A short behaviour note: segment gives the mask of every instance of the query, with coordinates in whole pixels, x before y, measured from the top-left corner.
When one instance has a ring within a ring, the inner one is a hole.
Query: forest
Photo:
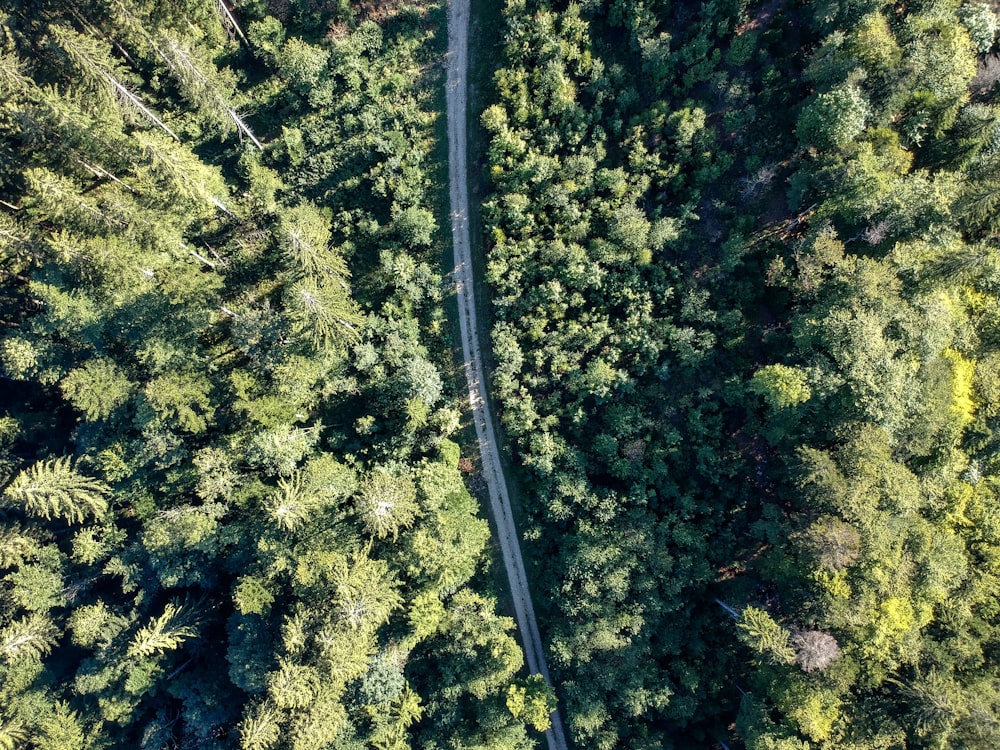
[[[542,747],[555,704],[576,750],[987,750],[1000,746],[1000,60],[998,7],[982,0],[511,0],[473,3],[470,161],[491,379],[552,686],[528,672],[490,528],[456,334],[444,103],[447,2],[430,0],[0,0],[0,750],[528,750]]]
[[[1000,123],[996,14],[990,5],[949,1],[707,2],[509,0],[504,10],[503,59],[481,124],[489,134],[485,225],[494,308],[495,388],[503,407],[503,423],[523,472],[526,533],[537,557],[551,664],[570,733],[580,748],[746,747],[755,750],[998,747],[1000,743],[998,455]]]
[[[443,6],[258,3],[45,0],[0,3],[0,297],[2,381],[0,535],[0,749],[211,748],[528,748],[546,696],[522,671],[523,657],[490,578],[489,528],[460,472],[460,414],[446,321],[439,139]],[[519,719],[507,705],[512,692],[520,698]]]

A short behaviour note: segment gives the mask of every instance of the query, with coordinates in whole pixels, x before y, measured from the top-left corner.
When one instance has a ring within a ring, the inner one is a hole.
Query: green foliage
[[[482,85],[485,175],[483,210],[495,362],[492,382],[522,489],[524,546],[551,668],[574,745],[602,750],[745,744],[748,748],[997,747],[997,477],[998,371],[996,107],[991,78],[997,20],[984,4],[823,2],[804,8],[726,2],[549,4],[511,1],[474,49],[496,49],[494,86]],[[523,679],[523,655],[483,576],[490,534],[459,468],[466,450],[448,440],[462,425],[446,316],[440,118],[443,6],[181,2],[22,4],[0,17],[1,364],[10,382],[1,417],[0,747],[530,748],[526,727],[544,730],[556,697],[535,677]],[[733,602],[734,626],[710,601]]]
[[[278,482],[278,491],[272,495],[269,505],[270,515],[279,528],[286,531],[294,531],[307,522],[320,505],[322,500],[314,493],[310,491],[301,471],[294,471],[290,479],[280,478]]]
[[[41,750],[70,750],[74,748],[87,748],[93,745],[86,740],[83,727],[78,713],[70,709],[68,705],[62,702],[57,702],[53,707],[53,711],[40,722],[40,734],[37,745]]]
[[[115,409],[123,404],[129,399],[132,389],[131,383],[112,361],[104,359],[94,359],[88,361],[85,365],[70,372],[60,384],[64,397],[74,405],[90,421],[108,418]]]
[[[848,85],[820,94],[811,102],[804,107],[798,118],[796,131],[799,142],[802,146],[812,146],[821,150],[844,148],[860,135],[872,114],[862,91],[858,87]]]
[[[994,70],[974,60],[995,43],[995,17],[970,4],[818,3],[806,12],[705,2],[697,13],[629,2],[561,10],[534,3],[509,3],[495,97],[483,113],[492,190],[484,205],[497,363],[493,381],[520,471],[536,569],[547,596],[550,663],[561,689],[567,726],[577,745],[600,748],[744,743],[751,748],[957,746],[963,701],[997,670],[975,654],[995,640],[996,616],[970,583],[971,565],[996,555],[967,510],[993,495],[984,458],[994,449],[993,396],[994,295],[990,244],[996,235],[992,112]],[[890,681],[940,672],[945,662],[948,679],[934,679],[954,715],[931,726],[912,705],[926,700]],[[697,604],[715,599],[740,603],[736,635]],[[732,685],[746,694],[734,739],[724,729],[737,713]],[[583,112],[567,110],[567,90]]]
[[[108,510],[107,496],[111,490],[103,483],[76,471],[69,455],[37,463],[23,471],[5,488],[3,497],[8,505],[21,508],[27,515],[49,519],[55,518],[66,520],[67,524],[82,523],[87,516],[102,517]]]
[[[149,556],[149,562],[161,584],[166,587],[196,584],[204,585],[213,581],[213,562],[219,551],[219,519],[225,512],[225,506],[202,505],[198,506],[178,506],[159,513],[145,524],[141,534],[141,541]]]
[[[361,484],[358,496],[358,510],[366,530],[371,534],[381,539],[391,535],[393,540],[397,539],[400,531],[412,525],[419,508],[416,499],[416,487],[408,476],[396,476],[384,469],[375,469]]]
[[[512,715],[516,718],[523,716],[525,721],[537,731],[546,731],[551,727],[550,714],[556,709],[556,697],[540,675],[532,675],[522,684],[511,684],[508,689],[506,704]]]
[[[867,68],[884,74],[895,71],[902,60],[903,53],[885,16],[881,13],[871,13],[863,17],[851,36],[851,51],[864,63]],[[816,65],[815,61],[811,64]]]
[[[24,659],[39,659],[50,652],[56,644],[59,631],[47,616],[41,613],[35,612],[7,624],[0,632],[0,651],[5,661],[12,662]]]
[[[387,8],[375,23],[360,6],[264,8],[259,4],[82,3],[61,14],[38,4],[0,15],[0,148],[2,169],[0,361],[12,387],[0,414],[0,480],[4,489],[0,541],[0,747],[64,748],[167,747],[327,748],[435,745],[474,746],[482,734],[476,706],[457,716],[434,679],[411,685],[407,659],[417,649],[432,667],[476,681],[496,669],[434,645],[449,622],[443,599],[474,580],[487,561],[488,528],[464,486],[456,452],[445,464],[429,460],[460,426],[447,333],[440,259],[442,187],[434,159],[442,35],[439,7]],[[464,632],[483,650],[514,659],[518,646],[496,622],[496,602],[486,598]],[[501,705],[499,678],[489,681],[490,711]],[[523,725],[508,717],[497,725],[524,738]]]
[[[768,405],[777,410],[787,408],[808,401],[812,395],[808,383],[808,374],[799,369],[779,364],[766,366],[756,371],[750,383],[750,389],[764,398]]]
[[[789,644],[790,633],[775,621],[766,611],[753,607],[746,607],[741,613],[737,623],[739,639],[748,646],[756,653],[765,657],[774,664],[789,664],[795,661],[795,652]]]
[[[127,620],[108,608],[107,604],[102,599],[93,604],[82,605],[74,609],[68,624],[73,643],[86,648],[107,647],[122,631],[128,624]]]
[[[209,392],[209,383],[204,379],[179,373],[167,373],[150,381],[143,390],[147,402],[157,417],[188,432],[196,434],[205,431],[214,411]]]
[[[300,273],[307,276],[320,276],[330,274],[345,276],[347,271],[342,258],[337,254],[330,251],[331,234],[328,219],[313,206],[306,204],[289,209],[282,213],[279,226],[279,247],[290,263]]]
[[[276,708],[266,703],[259,704],[251,711],[246,714],[240,725],[241,749],[246,750],[269,750],[275,746],[281,736],[280,715]]]
[[[167,604],[162,615],[153,619],[145,626],[137,632],[128,648],[127,655],[131,657],[147,657],[161,654],[166,651],[176,650],[185,640],[190,638],[195,634],[195,630],[189,625],[182,623],[186,616],[181,607],[171,602]]]
[[[998,30],[1000,26],[996,13],[988,4],[981,2],[972,2],[963,5],[959,8],[958,15],[969,34],[979,54],[986,54],[991,51],[996,40]]]

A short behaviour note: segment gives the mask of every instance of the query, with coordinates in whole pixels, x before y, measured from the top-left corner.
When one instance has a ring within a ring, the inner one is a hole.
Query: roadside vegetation
[[[439,261],[447,244],[434,210],[447,198],[433,154],[442,98],[445,8],[440,4],[147,1],[0,3],[0,359],[4,375],[0,433],[0,747],[44,750],[216,748],[532,748],[530,724],[545,725],[549,694],[523,675],[512,619],[500,615],[487,574],[489,531],[459,469],[460,396],[450,381],[450,334],[443,303],[449,290]]]

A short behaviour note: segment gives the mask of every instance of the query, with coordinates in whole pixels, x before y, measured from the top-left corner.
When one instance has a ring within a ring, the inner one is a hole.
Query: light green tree
[[[819,95],[804,107],[797,120],[797,137],[802,146],[813,146],[821,150],[845,147],[862,132],[871,114],[870,107],[863,92],[857,86],[845,85]]]
[[[188,432],[195,434],[205,432],[215,412],[210,395],[211,383],[199,373],[167,372],[149,381],[143,391],[146,401],[157,417]]]
[[[68,524],[82,523],[87,516],[102,517],[108,510],[107,497],[111,489],[99,480],[83,475],[76,471],[69,456],[39,462],[21,472],[5,490],[3,496],[6,504],[20,507],[29,515],[47,519],[58,518],[66,520]]]
[[[360,320],[345,281],[337,277],[307,277],[288,286],[285,292],[285,303],[295,329],[318,348],[343,346],[357,340]]]
[[[331,239],[329,220],[321,211],[311,204],[302,204],[282,211],[276,233],[279,241],[279,247],[297,273],[307,276],[325,276],[332,275],[342,279],[347,279],[347,268],[341,255],[330,247]]]
[[[93,746],[86,734],[80,715],[70,708],[68,704],[62,701],[57,701],[51,711],[41,721],[39,726],[40,732],[35,742],[35,746],[40,750],[86,750]]]
[[[510,685],[507,692],[506,705],[516,719],[522,717],[524,721],[540,732],[547,731],[551,725],[550,715],[556,709],[556,696],[540,675],[531,675],[525,680]]]
[[[762,396],[772,409],[784,409],[808,401],[811,396],[811,392],[808,382],[808,375],[802,369],[781,364],[773,364],[761,368],[754,373],[749,386],[752,391]]]
[[[748,606],[741,611],[737,626],[739,639],[757,653],[765,657],[773,663],[785,665],[795,663],[795,652],[789,644],[791,634],[774,620],[767,612],[756,607]]]
[[[959,17],[966,28],[978,52],[984,55],[991,51],[995,43],[1000,25],[996,12],[985,2],[969,2],[961,5],[958,11]]]
[[[133,390],[133,386],[125,375],[111,360],[104,358],[96,358],[87,361],[82,367],[74,369],[61,381],[60,386],[65,397],[90,421],[107,418],[118,407],[127,401]]]
[[[383,468],[376,468],[361,483],[357,498],[357,508],[364,524],[369,533],[381,539],[390,536],[397,540],[400,531],[411,526],[419,511],[416,487],[412,479],[404,474],[395,473]]]
[[[282,729],[280,721],[281,714],[272,702],[268,700],[250,707],[246,712],[239,726],[241,750],[271,750],[278,742],[282,734]]]
[[[6,624],[0,631],[0,657],[9,662],[25,659],[33,659],[37,660],[51,652],[56,644],[60,632],[48,616],[37,611]]]
[[[188,616],[179,605],[169,602],[165,607],[162,615],[152,618],[149,623],[138,631],[133,638],[127,650],[127,655],[132,658],[156,656],[168,651],[176,650],[183,643],[196,635],[196,629],[187,622]]]

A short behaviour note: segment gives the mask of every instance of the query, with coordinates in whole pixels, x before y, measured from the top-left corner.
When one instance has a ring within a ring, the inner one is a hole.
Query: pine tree
[[[205,432],[214,414],[215,409],[211,402],[209,381],[199,373],[168,372],[148,382],[144,390],[146,400],[158,417],[193,434]]]
[[[107,111],[108,106],[116,103],[121,110],[126,112],[135,111],[176,140],[180,140],[179,136],[169,127],[127,87],[110,54],[109,50],[91,37],[79,34],[65,25],[51,25],[48,31],[90,83],[92,93],[96,94],[95,111]]]
[[[346,264],[341,255],[330,247],[331,237],[329,221],[323,213],[310,204],[304,204],[282,211],[276,233],[279,241],[279,246],[291,266],[294,275],[317,277],[334,276],[340,279],[346,279],[348,273]]]
[[[280,721],[281,714],[269,700],[248,708],[239,726],[240,734],[241,750],[271,750],[278,742],[283,733]]]
[[[757,653],[765,656],[775,664],[792,664],[795,660],[795,652],[789,644],[790,636],[789,631],[779,625],[766,611],[753,607],[745,607],[740,615],[740,619],[737,623],[739,639],[746,644]]]
[[[163,614],[150,620],[150,622],[136,633],[127,651],[128,657],[149,657],[177,649],[183,642],[195,636],[196,630],[190,625],[183,622],[186,615],[178,605],[171,602],[165,606]]]
[[[295,471],[289,479],[280,478],[278,482],[278,491],[272,494],[269,504],[269,512],[279,528],[285,531],[294,531],[307,522],[319,505],[319,499],[310,491],[301,471]]]
[[[217,211],[232,215],[229,191],[219,170],[206,164],[187,146],[174,142],[158,133],[137,131],[131,135],[137,149],[135,168],[152,183],[147,189],[151,192],[156,191],[159,199],[176,211],[183,206],[197,212],[196,216],[209,217]]]
[[[10,623],[0,630],[0,656],[8,662],[24,659],[39,659],[52,651],[57,641],[59,630],[45,614],[34,612]]]
[[[257,139],[232,102],[235,85],[230,71],[217,69],[211,62],[202,59],[198,51],[182,41],[164,36],[158,43],[158,51],[180,86],[186,99],[208,115],[224,133],[234,128],[243,136],[247,137],[259,150],[263,150],[263,144]]]
[[[119,406],[125,403],[131,394],[132,386],[127,378],[112,361],[105,358],[96,358],[87,361],[82,367],[73,370],[59,383],[64,395],[90,421],[107,418]]]
[[[27,742],[28,734],[23,724],[13,719],[8,719],[0,718],[0,750],[16,750]]]
[[[364,524],[369,533],[381,539],[391,535],[393,540],[398,538],[400,530],[407,528],[412,524],[419,510],[419,506],[416,500],[416,486],[408,476],[395,476],[385,469],[376,469],[362,482],[357,501],[358,510]]]
[[[68,704],[62,701],[57,701],[51,712],[40,721],[40,735],[35,742],[35,746],[40,750],[87,750],[92,744],[87,741],[79,714],[71,709]]]
[[[962,218],[967,233],[973,236],[995,236],[1000,230],[1000,221],[997,217],[997,209],[1000,205],[1000,181],[991,179],[983,181],[970,181],[956,206],[957,211]]]
[[[28,560],[36,559],[40,546],[38,541],[16,524],[11,524],[0,529],[0,569],[13,568]]]
[[[388,620],[392,612],[399,607],[402,601],[397,589],[398,585],[386,562],[369,557],[365,550],[353,554],[349,561],[343,558],[339,559],[332,572],[337,595],[336,604],[341,620],[354,630],[373,630]]]
[[[307,338],[317,348],[343,346],[357,339],[360,320],[346,284],[342,279],[334,277],[308,277],[286,287],[285,302],[296,331]]]
[[[309,666],[298,664],[288,660],[280,660],[278,670],[269,675],[268,684],[268,691],[271,698],[278,707],[285,710],[306,708],[313,703],[320,688],[320,679],[316,670]]]
[[[69,455],[37,463],[30,468],[21,472],[4,491],[4,498],[8,505],[19,505],[29,515],[47,519],[62,518],[70,524],[83,522],[88,514],[100,519],[108,509],[107,496],[111,491],[103,482],[80,474],[73,467]]]

